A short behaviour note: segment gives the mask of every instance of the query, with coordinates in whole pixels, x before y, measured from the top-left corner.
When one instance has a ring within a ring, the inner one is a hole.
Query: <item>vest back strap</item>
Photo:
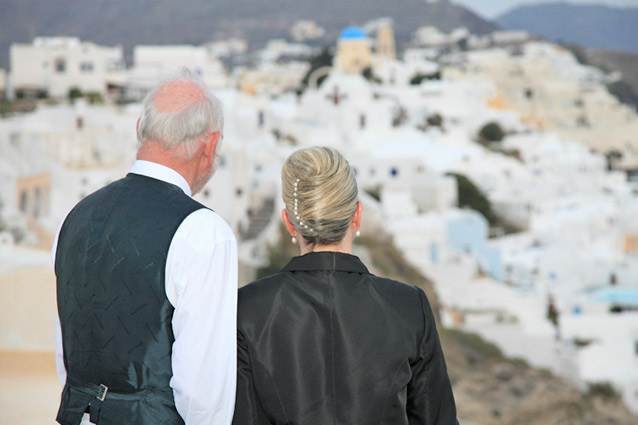
[[[97,424],[98,422],[99,414],[102,403],[106,400],[138,401],[144,398],[151,393],[155,394],[162,393],[167,396],[173,397],[172,389],[144,389],[130,393],[119,393],[111,391],[105,384],[99,384],[83,382],[71,376],[67,376],[66,384],[72,388],[88,395],[95,397],[95,401],[91,401],[89,404],[90,422]]]

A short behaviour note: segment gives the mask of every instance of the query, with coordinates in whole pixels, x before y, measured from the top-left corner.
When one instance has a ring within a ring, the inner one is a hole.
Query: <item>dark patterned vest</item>
[[[177,186],[144,176],[129,174],[124,178],[105,187],[82,200],[69,214],[61,229],[56,253],[57,299],[62,332],[64,359],[67,375],[57,419],[63,425],[78,425],[84,412],[90,412],[92,422],[102,425],[184,424],[175,407],[173,393],[169,385],[172,375],[171,356],[174,339],[171,322],[174,309],[167,298],[165,288],[166,259],[170,243],[178,227],[189,214],[204,207],[189,197]]]

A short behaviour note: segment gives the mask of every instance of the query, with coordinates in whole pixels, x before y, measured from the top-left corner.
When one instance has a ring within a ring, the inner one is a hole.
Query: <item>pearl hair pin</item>
[[[300,226],[313,232],[314,230],[307,225],[309,224],[304,224],[304,223],[299,214],[298,209],[299,203],[297,197],[298,184],[300,180],[298,177],[293,185],[293,212],[296,219]]]

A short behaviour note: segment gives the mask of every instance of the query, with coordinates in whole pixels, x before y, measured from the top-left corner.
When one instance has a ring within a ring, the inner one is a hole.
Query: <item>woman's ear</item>
[[[355,227],[355,231],[360,229],[361,224],[362,212],[362,203],[358,200],[357,205],[357,206],[353,215],[352,222]]]
[[[283,209],[282,210],[282,218],[285,225],[289,233],[292,237],[296,236],[298,232],[297,231],[294,227],[291,222],[288,214],[286,208],[285,208]]]

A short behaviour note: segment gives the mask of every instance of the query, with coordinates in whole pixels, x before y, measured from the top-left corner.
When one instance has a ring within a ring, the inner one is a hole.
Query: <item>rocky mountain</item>
[[[352,24],[361,25],[372,19],[391,17],[395,23],[395,35],[399,43],[408,41],[413,31],[420,26],[433,25],[447,32],[462,25],[478,35],[493,31],[497,26],[466,9],[447,0],[428,2],[424,0],[397,0],[393,2],[382,0],[271,0],[267,2],[260,0],[0,0],[0,66],[8,66],[8,49],[12,42],[27,42],[34,36],[69,35],[107,45],[121,44],[127,49],[136,44],[162,44],[199,43],[235,36],[245,37],[253,45],[259,45],[272,38],[288,36],[288,30],[293,22],[300,19],[312,19],[327,30],[325,44],[333,42],[340,30]]]
[[[503,15],[496,20],[497,24],[506,29],[521,29],[550,40],[578,44],[584,47],[638,52],[638,7],[625,8],[609,7],[598,5],[580,5],[565,3],[546,3],[542,4],[518,7]]]

